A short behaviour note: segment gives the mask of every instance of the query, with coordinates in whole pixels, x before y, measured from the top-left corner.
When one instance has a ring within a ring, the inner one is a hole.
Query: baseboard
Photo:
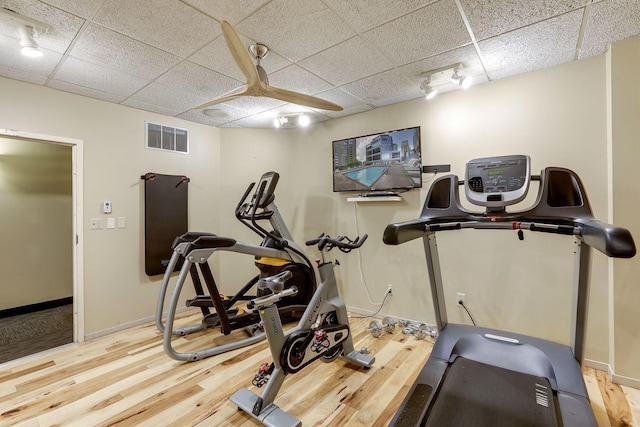
[[[613,374],[612,376],[611,374],[612,381],[616,384],[634,388],[636,389],[640,389],[640,380],[633,378],[627,377],[620,375]]]
[[[73,297],[68,297],[55,300],[42,302],[23,306],[0,310],[0,319],[24,314],[32,313],[49,309],[71,304],[73,303]]]
[[[587,359],[584,359],[583,366],[606,372],[609,376],[614,384],[622,385],[638,389],[640,389],[640,380],[615,374],[615,373],[610,365],[606,363]]]
[[[610,375],[612,375],[612,373],[611,366],[608,364],[603,362],[587,359],[586,358],[583,362],[583,366],[586,367],[606,372]]]
[[[424,323],[430,326],[436,326],[427,322],[411,319],[401,318],[382,313],[377,313],[374,311],[370,311],[364,310],[360,308],[346,306],[347,310],[350,314],[354,314],[361,315],[365,317],[370,317],[373,319],[381,319],[384,317],[388,316],[398,321],[406,321],[412,323],[420,324]],[[359,317],[357,316],[350,316],[353,317]]]
[[[109,328],[94,332],[89,334],[85,334],[85,341],[99,338],[127,329],[143,325],[150,322],[155,321],[155,315],[140,319],[130,322],[122,324]],[[180,313],[192,308],[190,307],[182,307],[184,308],[177,309],[175,313]],[[165,315],[167,313],[162,313]]]

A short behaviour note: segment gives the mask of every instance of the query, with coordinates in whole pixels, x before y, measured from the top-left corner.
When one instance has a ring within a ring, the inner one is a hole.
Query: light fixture
[[[203,111],[203,114],[215,119],[224,119],[230,116],[229,115],[226,111],[220,109],[214,108],[208,108]]]
[[[294,127],[296,124],[301,127],[305,127],[309,126],[311,122],[311,118],[307,114],[303,113],[290,113],[278,115],[273,121],[274,127],[278,128],[282,127],[286,125],[289,127]]]
[[[433,99],[437,95],[438,91],[430,85],[430,77],[427,77],[421,82],[420,87],[421,92],[425,95],[426,99],[429,100]]]
[[[457,85],[464,89],[466,89],[470,87],[472,83],[472,77],[470,76],[460,76],[458,73],[459,69],[457,67],[453,72],[451,79],[452,82]]]
[[[19,24],[18,33],[20,39],[19,43],[22,48],[21,51],[23,55],[31,57],[39,57],[43,55],[43,53],[35,39],[41,35],[47,33],[50,28],[48,24],[19,14],[12,10],[6,8],[0,7],[0,21],[4,20],[13,22]]]
[[[27,25],[23,25],[17,29],[20,37],[20,46],[22,47],[21,52],[24,56],[33,57],[41,57],[43,54],[38,45],[35,39],[37,35],[34,27]]]
[[[472,77],[468,75],[464,75],[461,71],[465,68],[463,63],[457,63],[419,74],[423,79],[419,86],[420,90],[428,100],[433,99],[438,93],[442,93],[460,88],[466,89],[472,85]]]
[[[309,126],[310,122],[310,117],[306,115],[303,114],[298,117],[298,123],[301,127],[305,127]]]

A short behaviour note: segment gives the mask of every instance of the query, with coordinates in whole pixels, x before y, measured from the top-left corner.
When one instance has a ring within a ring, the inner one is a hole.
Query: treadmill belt
[[[536,426],[557,426],[553,392],[547,379],[500,368],[460,357],[458,357],[449,368],[434,404],[429,413],[425,426],[461,426],[470,427],[489,426],[493,427]]]

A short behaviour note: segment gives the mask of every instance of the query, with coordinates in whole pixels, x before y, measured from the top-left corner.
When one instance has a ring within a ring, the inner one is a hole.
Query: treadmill
[[[463,183],[454,174],[441,177],[431,185],[419,219],[387,225],[382,240],[389,245],[398,245],[421,237],[423,241],[435,314],[439,335],[430,356],[389,425],[394,426],[597,426],[589,401],[581,370],[584,353],[591,247],[610,257],[631,258],[637,252],[629,230],[594,220],[581,179],[572,170],[556,167],[546,167],[538,177],[530,175],[530,158],[525,154],[475,159],[468,162]],[[570,346],[519,334],[468,325],[448,323],[435,233],[466,228],[516,230],[522,240],[523,230],[574,236],[575,253]],[[522,201],[526,197],[531,179],[540,180],[537,198],[533,206],[526,210],[507,212],[506,207]],[[483,213],[472,212],[460,206],[459,185],[463,185],[468,202],[485,208]]]

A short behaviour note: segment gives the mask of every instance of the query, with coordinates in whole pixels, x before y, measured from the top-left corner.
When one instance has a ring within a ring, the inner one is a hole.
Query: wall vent
[[[189,138],[187,129],[172,127],[150,122],[146,122],[146,148],[188,154],[189,152]]]

